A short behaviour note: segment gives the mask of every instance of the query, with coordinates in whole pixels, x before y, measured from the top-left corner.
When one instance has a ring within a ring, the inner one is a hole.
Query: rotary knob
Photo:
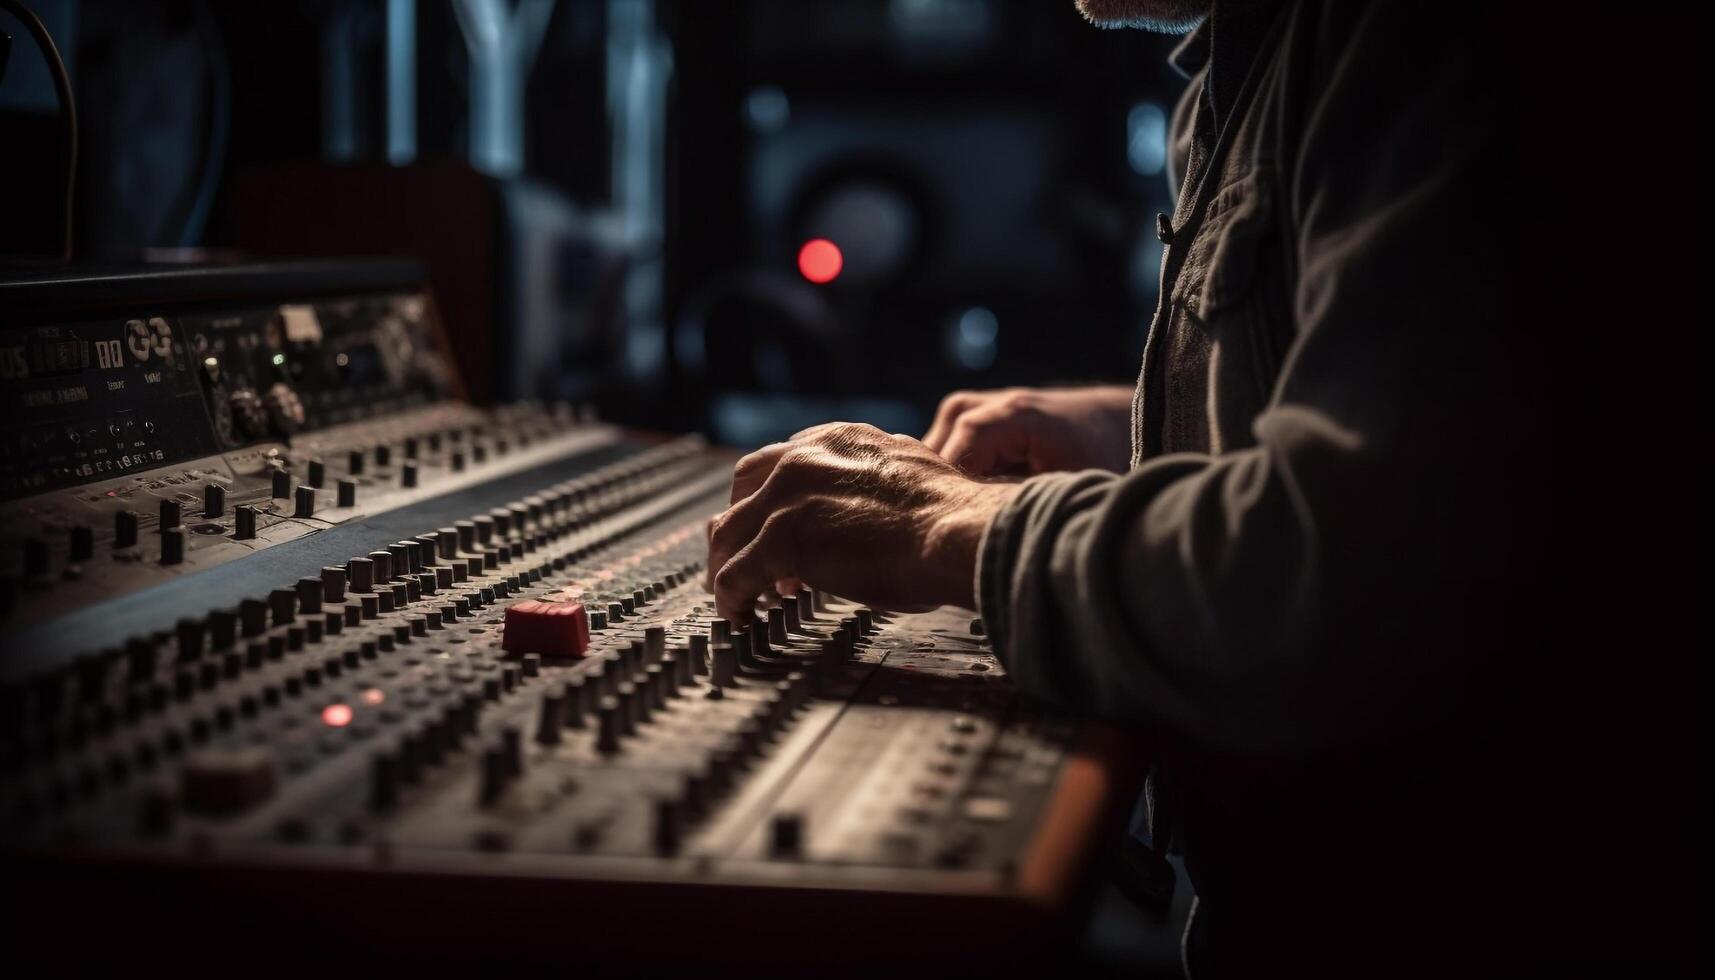
[[[267,421],[267,413],[263,406],[262,401],[255,391],[249,388],[239,388],[228,395],[228,405],[233,419],[240,433],[247,440],[259,439],[265,432]]]
[[[283,382],[277,382],[269,388],[265,400],[266,412],[275,431],[282,435],[291,435],[298,431],[305,423],[305,410],[299,397],[294,390]]]

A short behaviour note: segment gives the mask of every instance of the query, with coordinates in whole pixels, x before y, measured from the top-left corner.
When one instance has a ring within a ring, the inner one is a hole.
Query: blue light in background
[[[790,104],[785,92],[775,86],[761,86],[751,91],[745,99],[744,108],[745,119],[753,131],[764,134],[777,132],[785,127],[790,118]]]
[[[1151,102],[1140,102],[1133,106],[1127,116],[1127,156],[1132,169],[1140,175],[1153,176],[1163,172],[1167,159],[1167,138],[1168,118],[1161,106]]]
[[[951,359],[962,368],[973,371],[985,369],[994,363],[997,353],[998,320],[991,310],[979,306],[964,310],[950,326],[947,338],[948,353]]]
[[[416,0],[388,0],[386,12],[387,78],[387,154],[389,162],[395,165],[404,165],[413,161],[417,153],[416,80]]]

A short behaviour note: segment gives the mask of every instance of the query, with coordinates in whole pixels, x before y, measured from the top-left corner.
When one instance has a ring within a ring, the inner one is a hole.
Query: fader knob
[[[377,810],[387,810],[397,803],[398,787],[401,773],[400,756],[395,752],[381,751],[372,756],[370,775],[370,806]]]
[[[714,646],[712,654],[712,670],[711,683],[718,688],[729,688],[734,686],[738,660],[736,649],[731,644],[722,643]]]
[[[365,454],[360,450],[353,450],[348,453],[347,462],[347,472],[354,476],[363,474],[365,467]]]
[[[275,791],[276,777],[272,753],[262,746],[230,749],[207,749],[188,760],[181,772],[181,795],[185,806],[195,812],[214,814],[233,814],[249,809],[271,797]]]
[[[690,637],[688,658],[690,671],[694,674],[700,676],[707,676],[709,671],[708,663],[709,647],[709,638],[701,634],[694,634]]]
[[[538,725],[535,738],[540,745],[555,745],[561,741],[564,725],[564,714],[565,692],[559,689],[549,691],[543,698],[538,718]]]
[[[295,488],[295,505],[294,516],[300,518],[308,518],[314,516],[315,498],[315,491],[311,486],[302,485]]]
[[[180,527],[182,523],[182,505],[177,499],[162,499],[159,503],[159,524],[162,530]]]
[[[343,508],[349,508],[356,506],[356,497],[357,485],[355,481],[347,479],[341,479],[337,485],[337,506]]]
[[[375,460],[378,466],[385,467],[391,465],[391,447],[387,444],[383,443],[376,446],[374,452]]]
[[[350,591],[357,593],[370,593],[374,591],[374,578],[375,570],[371,558],[355,557],[347,562],[347,571]]]
[[[663,856],[671,856],[679,851],[683,830],[683,807],[680,801],[672,798],[663,798],[655,800],[654,813],[654,825],[652,840],[656,852]]]
[[[338,566],[326,566],[321,571],[322,598],[324,602],[335,603],[342,602],[345,596],[347,577],[347,572],[345,568]]]
[[[787,859],[798,857],[802,855],[804,832],[804,821],[801,814],[790,812],[776,814],[771,822],[770,837],[770,852],[773,857]]]
[[[180,662],[192,662],[201,658],[204,644],[204,623],[200,620],[192,618],[183,618],[176,623],[177,644],[178,648],[177,657]]]
[[[235,508],[234,535],[235,540],[250,540],[256,537],[256,509],[249,505],[240,505]]]
[[[161,533],[161,542],[160,565],[176,565],[183,562],[185,545],[185,530],[181,527],[165,528]]]
[[[597,750],[605,754],[617,753],[620,748],[621,708],[619,700],[612,695],[602,697],[597,708],[598,725]]]
[[[267,625],[268,604],[260,600],[249,597],[240,601],[239,608],[240,629],[243,636],[248,637],[256,636],[266,631]]]
[[[115,531],[114,548],[119,549],[132,547],[137,544],[139,524],[138,518],[135,513],[123,510],[115,513],[114,520]]]
[[[226,499],[226,488],[218,483],[208,483],[204,489],[204,503],[203,516],[207,519],[218,519],[224,515]]]
[[[401,468],[400,478],[402,487],[407,489],[418,487],[418,467],[416,462],[407,460]]]
[[[312,576],[299,579],[295,587],[299,609],[306,615],[320,613],[324,591],[324,582],[322,578]]]
[[[490,805],[497,801],[505,789],[510,775],[504,745],[492,744],[484,751],[481,764],[480,787],[480,801],[482,805]]]
[[[291,482],[290,475],[285,469],[275,469],[272,474],[272,487],[271,494],[274,499],[288,499],[291,495]]]
[[[294,589],[282,588],[277,588],[270,591],[268,602],[271,613],[272,625],[277,626],[289,625],[294,620],[298,595]]]
[[[74,563],[92,560],[94,547],[93,529],[87,525],[74,525],[70,530],[69,549],[69,560]]]

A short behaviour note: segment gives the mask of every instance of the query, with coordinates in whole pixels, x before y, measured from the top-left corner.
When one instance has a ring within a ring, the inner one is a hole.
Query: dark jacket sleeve
[[[1506,223],[1511,167],[1503,125],[1504,94],[1483,83],[1482,46],[1468,43],[1467,26],[1437,22],[1433,5],[1376,4],[1324,29],[1299,138],[1282,161],[1297,256],[1295,339],[1269,405],[1253,422],[1254,446],[1218,455],[1170,455],[1147,461],[1125,476],[1093,472],[1034,477],[986,532],[977,571],[980,607],[1003,661],[1022,688],[1088,712],[1160,725],[1222,750],[1285,753],[1449,723],[1483,708],[1475,692],[1494,690],[1532,606],[1522,602],[1552,570],[1543,568],[1545,461],[1527,447],[1544,415],[1532,392],[1534,334],[1508,272],[1510,253],[1529,247],[1536,229]]]

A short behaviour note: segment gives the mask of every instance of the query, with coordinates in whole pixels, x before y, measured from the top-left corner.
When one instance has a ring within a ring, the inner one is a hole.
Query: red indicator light
[[[353,718],[353,709],[348,705],[341,703],[326,705],[321,714],[322,721],[329,727],[344,727],[350,724]]]
[[[813,283],[822,284],[830,282],[839,276],[843,266],[843,257],[839,248],[829,240],[819,238],[806,241],[798,253],[798,266],[803,276]]]

